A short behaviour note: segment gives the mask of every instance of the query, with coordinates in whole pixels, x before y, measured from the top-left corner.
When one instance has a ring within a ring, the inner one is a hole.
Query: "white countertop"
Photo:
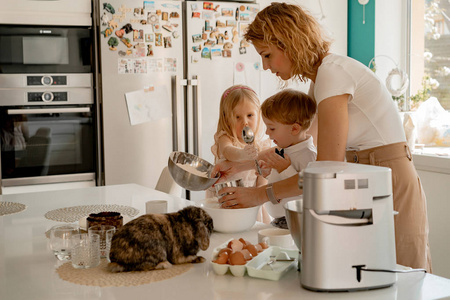
[[[97,287],[78,285],[61,279],[55,270],[61,263],[54,257],[47,244],[46,230],[58,222],[46,219],[44,216],[47,211],[65,207],[95,204],[114,204],[131,206],[140,210],[139,216],[145,212],[145,201],[163,199],[169,200],[169,211],[177,211],[191,202],[134,184],[112,186],[86,188],[63,191],[53,191],[0,196],[0,201],[17,202],[24,204],[28,207],[20,213],[0,216],[0,299],[5,300],[36,299],[157,299],[172,299],[197,300],[226,299],[241,300],[258,299],[262,300],[277,299],[398,299],[434,299],[450,297],[450,280],[433,275],[420,273],[398,274],[398,283],[388,288],[359,292],[321,293],[305,290],[300,285],[300,274],[293,268],[277,282],[249,277],[234,277],[228,274],[221,276],[214,273],[209,262],[213,248],[218,246],[231,238],[243,238],[253,243],[257,243],[257,230],[269,226],[259,223],[249,232],[232,234],[213,233],[209,250],[200,252],[208,261],[194,266],[188,272],[168,280],[132,287]]]

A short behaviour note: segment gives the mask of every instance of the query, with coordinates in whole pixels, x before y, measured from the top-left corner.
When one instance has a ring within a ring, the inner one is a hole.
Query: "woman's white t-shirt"
[[[349,57],[333,54],[329,54],[323,60],[318,70],[315,83],[311,82],[310,93],[315,99],[318,105],[323,100],[333,96],[349,94],[348,105],[349,128],[347,142],[347,149],[355,149],[362,150],[393,143],[402,142],[406,140],[401,120],[396,106],[390,94],[385,86],[375,74],[367,67],[361,63]]]

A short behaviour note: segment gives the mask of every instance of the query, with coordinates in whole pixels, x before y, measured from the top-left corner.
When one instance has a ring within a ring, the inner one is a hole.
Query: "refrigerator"
[[[102,145],[103,185],[134,183],[154,188],[163,168],[167,165],[169,154],[173,151],[181,151],[195,154],[214,164],[214,158],[211,152],[219,114],[219,103],[223,91],[234,84],[244,84],[250,86],[260,96],[261,102],[280,88],[278,81],[269,71],[262,72],[261,60],[254,47],[242,40],[243,33],[261,8],[259,4],[250,2],[159,1],[117,0],[102,1],[96,0],[94,7],[94,19],[97,38],[98,67],[97,74],[98,87],[99,141]],[[204,196],[204,192],[186,193],[188,198],[200,198]]]

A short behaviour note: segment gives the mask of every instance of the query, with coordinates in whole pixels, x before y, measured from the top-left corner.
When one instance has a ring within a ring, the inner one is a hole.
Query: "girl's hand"
[[[253,159],[253,160],[257,159],[258,155],[258,151],[256,147],[253,145],[246,145],[243,149],[245,154],[245,158],[243,159],[248,160]]]
[[[288,155],[284,153],[284,158],[278,154],[273,151],[271,151],[265,155],[263,160],[266,167],[269,167],[275,169],[280,173],[289,167],[291,163],[291,161]]]
[[[225,182],[230,180],[228,179],[233,175],[242,171],[250,170],[255,167],[254,166],[254,161],[248,160],[250,161],[237,162],[233,162],[226,160],[216,164],[211,172],[211,178],[216,178],[214,177],[220,176],[219,180],[215,183]]]

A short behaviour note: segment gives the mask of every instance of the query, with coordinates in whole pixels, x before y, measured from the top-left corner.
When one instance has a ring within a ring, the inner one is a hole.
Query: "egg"
[[[219,254],[218,258],[214,261],[215,263],[220,264],[227,264],[228,262],[229,255],[225,252],[221,253],[223,254]]]
[[[228,256],[233,252],[231,248],[223,248],[219,250],[218,254],[219,256],[223,253],[227,253]]]
[[[233,265],[245,265],[246,263],[246,259],[245,261],[244,254],[241,252],[235,252],[231,254],[230,259],[230,264]]]
[[[243,239],[244,238],[239,238],[239,240],[242,244],[243,243],[245,249],[245,246],[252,244],[250,242]]]
[[[256,250],[258,251],[256,252],[262,252],[263,250],[262,246],[260,244],[256,244],[254,245]]]
[[[267,249],[268,248],[268,244],[264,242],[262,242],[258,244],[261,245],[262,249]]]
[[[258,251],[255,245],[251,244],[249,245],[247,245],[246,248],[251,254],[253,257],[258,255]]]
[[[252,255],[248,249],[242,249],[240,252],[244,255],[244,259],[247,260],[253,259],[252,258],[253,256]]]
[[[236,252],[242,250],[244,245],[242,242],[236,239],[234,239],[229,242],[227,247],[232,249],[233,252]]]

